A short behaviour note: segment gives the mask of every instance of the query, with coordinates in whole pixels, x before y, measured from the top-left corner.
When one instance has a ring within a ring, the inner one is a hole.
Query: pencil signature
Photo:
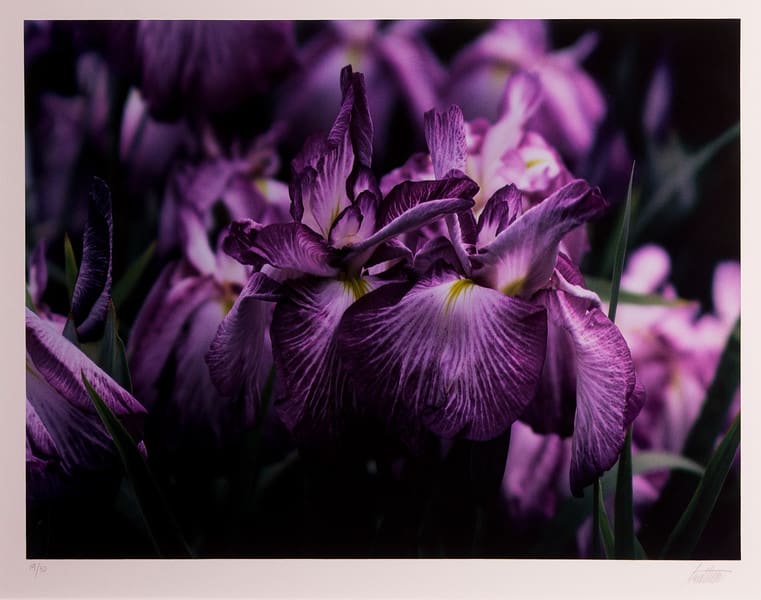
[[[705,566],[701,562],[690,575],[687,582],[698,584],[711,584],[718,583],[728,574],[732,572],[730,569],[721,569],[709,566]]]
[[[32,575],[36,578],[38,575],[47,573],[47,566],[38,562],[33,562],[29,564],[29,570],[34,574]]]

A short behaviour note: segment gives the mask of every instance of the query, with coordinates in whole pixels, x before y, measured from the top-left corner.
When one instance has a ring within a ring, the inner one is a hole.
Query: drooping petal
[[[136,318],[128,343],[127,351],[135,393],[147,407],[151,408],[156,398],[155,385],[178,338],[190,315],[205,301],[218,292],[212,275],[187,277],[174,281],[179,276],[182,265],[168,265],[155,283]]]
[[[262,376],[265,348],[265,340],[266,330],[271,321],[273,303],[279,299],[278,284],[262,273],[257,272],[252,274],[246,285],[237,298],[231,309],[219,326],[205,358],[211,378],[220,394],[229,397],[234,397],[242,390],[245,402],[251,409],[251,416],[258,400],[260,390],[264,382]]]
[[[486,278],[490,285],[510,295],[529,295],[547,284],[555,266],[558,250],[558,245],[565,234],[592,218],[601,214],[608,205],[597,188],[591,188],[584,180],[575,180],[562,188],[541,203],[529,209],[501,233],[473,259],[485,267],[480,275]]]
[[[464,171],[465,167],[467,154],[464,121],[461,109],[456,105],[452,105],[446,112],[431,110],[425,113],[424,118],[426,140],[430,153],[436,179],[441,179],[452,170]]]
[[[448,269],[434,271],[410,289],[408,284],[390,284],[362,298],[348,310],[340,326],[339,341],[342,356],[360,389],[377,403],[381,412],[405,428],[415,428],[415,423],[423,423],[435,433],[445,437],[463,436],[475,440],[490,439],[505,431],[520,414],[534,393],[543,359],[546,334],[546,317],[542,308],[479,286]]]
[[[286,395],[279,404],[278,410],[286,426],[300,438],[306,440],[331,438],[340,431],[346,410],[350,407],[352,392],[348,385],[345,369],[336,347],[336,330],[345,310],[359,298],[381,282],[370,278],[345,280],[305,278],[290,284],[286,297],[277,304],[273,317],[271,331],[273,355],[279,378],[285,383]]]
[[[553,516],[559,503],[568,493],[568,468],[570,461],[570,442],[555,435],[539,435],[518,420],[511,428],[510,443],[502,485],[502,490],[507,506],[507,510],[515,526],[519,528]]]
[[[286,223],[269,225],[264,227],[248,219],[232,222],[222,244],[224,251],[244,264],[252,264],[256,269],[265,264],[299,273],[310,274],[330,277],[336,274],[338,270],[328,264],[331,256],[330,249],[322,238],[313,231],[301,223]]]
[[[100,336],[108,307],[111,290],[112,238],[113,232],[110,191],[102,180],[94,178],[91,191],[87,226],[84,235],[82,260],[73,293],[71,310],[78,335],[82,341],[92,341]]]
[[[140,438],[146,411],[138,401],[91,361],[86,355],[59,333],[53,325],[41,319],[26,308],[26,343],[27,357],[30,362],[27,371],[27,398],[50,434],[67,468],[71,469],[81,466],[89,467],[98,462],[101,449],[108,447],[110,438],[101,424],[83,381],[82,375],[86,376],[91,385],[114,414],[134,437]]]
[[[643,398],[642,388],[638,386],[630,351],[621,333],[599,308],[591,307],[589,301],[561,291],[550,291],[546,295],[548,317],[568,332],[573,342],[576,370],[576,410],[572,443],[571,488],[574,495],[580,495],[583,488],[615,464],[623,444],[627,426],[641,406]]]

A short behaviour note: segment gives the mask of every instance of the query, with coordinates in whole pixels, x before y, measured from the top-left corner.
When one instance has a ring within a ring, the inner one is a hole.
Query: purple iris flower
[[[446,216],[447,237],[432,240],[417,252],[414,263],[424,273],[417,282],[390,285],[366,295],[347,311],[340,328],[342,355],[363,391],[383,404],[392,419],[422,422],[437,435],[482,440],[495,438],[520,417],[539,430],[570,434],[563,426],[569,414],[573,433],[570,482],[574,495],[615,462],[623,444],[626,428],[636,415],[643,399],[625,340],[600,309],[599,298],[584,287],[576,267],[558,250],[562,238],[570,231],[602,213],[608,206],[598,191],[581,180],[572,181],[524,212],[522,194],[511,184],[497,191],[487,202],[478,219]],[[467,156],[463,115],[455,105],[444,113],[429,112],[426,116],[426,133],[436,177],[463,169]],[[554,392],[570,388],[571,397]]]
[[[616,321],[632,350],[632,356],[647,393],[647,401],[634,428],[634,447],[680,453],[689,431],[698,415],[717,366],[721,352],[739,314],[739,263],[723,262],[716,268],[713,286],[714,313],[701,314],[698,302],[678,301],[674,288],[668,281],[670,261],[667,253],[659,246],[648,245],[637,250],[630,258],[622,279],[622,289],[644,294],[657,293],[675,301],[674,305],[641,305],[621,304]],[[739,408],[735,405],[732,410],[731,419]]]
[[[77,94],[67,96],[52,92],[43,92],[34,101],[39,103],[37,109],[39,116],[27,132],[28,155],[27,166],[27,207],[29,220],[37,224],[36,238],[54,239],[65,228],[70,233],[80,230],[87,217],[87,205],[77,201],[85,196],[90,180],[81,178],[78,169],[86,149],[104,153],[106,149],[109,102],[108,74],[105,62],[93,52],[78,56],[76,63]]]
[[[181,213],[194,213],[210,234],[215,226],[214,209],[221,205],[229,219],[252,217],[263,223],[285,222],[289,216],[288,186],[273,177],[280,163],[275,147],[281,130],[277,127],[247,143],[236,141],[228,149],[223,149],[209,128],[204,129],[199,137],[201,142],[195,159],[179,161],[173,166],[168,178],[160,215],[158,247],[159,253],[165,254],[181,244],[180,233],[184,228],[177,225],[182,222]],[[185,250],[192,252],[193,248],[186,245]]]
[[[341,73],[342,103],[328,136],[311,138],[294,161],[290,187],[292,223],[263,226],[250,219],[233,222],[223,247],[242,263],[251,265],[257,270],[238,302],[219,332],[222,336],[233,335],[235,319],[245,320],[245,311],[256,306],[255,300],[277,300],[271,328],[272,347],[278,375],[286,391],[279,403],[280,414],[287,427],[302,439],[331,437],[343,427],[342,419],[352,411],[353,395],[338,351],[336,329],[346,309],[373,289],[383,288],[391,275],[376,272],[410,254],[395,238],[447,214],[470,209],[476,188],[466,177],[449,177],[440,181],[406,182],[396,187],[383,199],[371,170],[373,130],[363,76],[346,66]],[[232,355],[242,354],[234,343],[219,347]]]
[[[542,91],[537,77],[519,71],[513,75],[505,88],[499,117],[493,125],[481,118],[464,125],[465,139],[464,146],[466,150],[463,171],[480,186],[475,199],[474,215],[479,217],[488,200],[499,190],[509,184],[515,185],[521,192],[521,204],[515,210],[523,211],[536,204],[574,179],[557,152],[537,133],[529,129],[528,123],[539,105]],[[385,176],[381,181],[381,190],[385,191],[400,181],[407,179],[417,180],[433,177],[434,167],[430,155],[416,154],[404,165]],[[581,226],[564,235],[562,250],[578,262],[589,247],[585,227]],[[427,239],[437,236],[440,230],[434,229],[427,232]]]
[[[28,491],[33,502],[61,489],[66,479],[111,468],[118,464],[116,450],[95,409],[82,380],[83,373],[95,390],[135,439],[141,440],[145,409],[130,393],[126,391],[62,334],[60,327],[35,315],[31,310],[26,309],[26,339],[27,361],[26,387],[27,401],[27,457]]]
[[[605,113],[605,103],[600,89],[591,77],[579,65],[593,49],[596,41],[594,35],[585,35],[571,47],[554,51],[550,48],[546,22],[534,20],[513,20],[499,22],[458,54],[453,61],[445,101],[460,105],[467,119],[482,117],[492,120],[497,117],[499,102],[505,84],[516,71],[527,71],[538,75],[543,91],[542,103],[531,121],[531,128],[540,133],[562,152],[575,159],[585,156],[593,142],[596,130]]]
[[[363,73],[369,95],[373,99],[372,116],[375,127],[375,148],[377,155],[385,151],[388,131],[395,103],[400,99],[406,104],[412,125],[422,134],[419,116],[436,105],[438,88],[444,83],[445,70],[421,38],[424,28],[430,26],[430,22],[405,20],[384,24],[373,21],[352,20],[348,21],[332,21],[306,45],[301,54],[303,66],[285,90],[279,114],[280,118],[291,124],[291,131],[300,136],[305,132],[326,131],[329,127],[333,118],[332,107],[341,102],[341,96],[334,83],[335,74],[346,64]]]
[[[27,459],[28,487],[30,498],[34,501],[60,491],[68,478],[109,468],[118,462],[115,448],[99,418],[82,380],[83,373],[106,404],[137,440],[141,440],[145,409],[135,398],[92,361],[85,353],[62,334],[66,319],[53,313],[41,303],[47,280],[43,243],[31,255],[29,288],[32,301],[39,314],[26,308],[27,394]],[[73,322],[77,338],[81,343],[100,339],[110,299],[111,276],[112,228],[110,192],[104,182],[95,179],[90,199],[90,214],[84,235],[83,256],[74,289],[69,319]]]
[[[160,119],[174,119],[183,114],[197,116],[214,114],[219,115],[238,108],[256,95],[264,93],[294,65],[296,49],[292,23],[276,21],[152,21],[113,22],[106,27],[99,26],[94,35],[108,37],[103,41],[113,57],[135,80],[152,114]]]

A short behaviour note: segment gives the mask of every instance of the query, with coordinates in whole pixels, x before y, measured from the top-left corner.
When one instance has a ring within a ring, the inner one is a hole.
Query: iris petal
[[[546,319],[542,308],[479,286],[448,269],[437,269],[410,289],[407,284],[385,286],[361,299],[348,310],[341,324],[339,336],[342,355],[360,388],[379,403],[382,411],[403,426],[421,419],[434,433],[447,437],[462,435],[470,439],[483,440],[498,436],[517,418],[535,391],[544,354]]]

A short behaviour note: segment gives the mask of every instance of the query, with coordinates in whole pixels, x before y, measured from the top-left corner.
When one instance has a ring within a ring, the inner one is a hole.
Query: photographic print
[[[26,448],[25,477],[26,557],[32,559],[295,558],[740,560],[740,19],[556,20],[401,19],[397,20],[80,20],[24,21]]]

